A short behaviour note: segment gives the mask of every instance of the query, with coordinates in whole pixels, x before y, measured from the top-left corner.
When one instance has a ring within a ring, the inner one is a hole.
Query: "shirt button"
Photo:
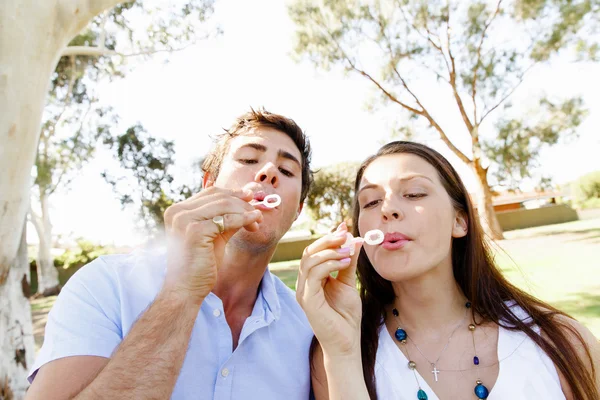
[[[215,309],[213,310],[213,314],[215,317],[219,317],[221,315],[221,311],[219,309]]]
[[[221,372],[222,377],[227,377],[229,374],[229,370],[227,368],[223,368]]]

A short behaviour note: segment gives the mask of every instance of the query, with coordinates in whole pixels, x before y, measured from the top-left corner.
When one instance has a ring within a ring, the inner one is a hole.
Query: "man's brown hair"
[[[217,178],[225,155],[228,152],[230,143],[232,139],[255,128],[272,128],[290,137],[301,153],[302,175],[302,186],[300,203],[304,202],[313,181],[313,172],[310,168],[311,156],[311,149],[309,141],[305,134],[297,124],[291,119],[278,114],[271,113],[263,109],[256,110],[252,109],[250,111],[238,117],[233,125],[223,133],[216,137],[216,146],[208,155],[205,159],[202,165],[202,172],[210,174],[213,180]]]

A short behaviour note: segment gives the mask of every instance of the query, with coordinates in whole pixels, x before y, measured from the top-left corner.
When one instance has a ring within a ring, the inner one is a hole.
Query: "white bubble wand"
[[[358,237],[355,238],[351,233],[347,233],[346,236],[347,238],[345,243],[340,248],[350,248],[350,256],[354,255],[355,249],[355,244],[359,242],[363,242],[370,245],[377,245],[382,243],[384,239],[384,233],[378,229],[368,231],[365,235],[364,238]]]
[[[274,208],[280,205],[281,203],[281,198],[279,195],[275,194],[271,194],[266,196],[265,197],[262,201],[254,200],[253,200],[249,203],[254,206],[261,205],[261,204],[269,208]]]

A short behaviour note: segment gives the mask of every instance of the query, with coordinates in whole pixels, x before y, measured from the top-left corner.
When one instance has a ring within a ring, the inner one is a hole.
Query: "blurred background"
[[[408,139],[427,144],[444,154],[461,174],[486,224],[499,264],[511,281],[581,320],[600,338],[600,162],[599,5],[592,1],[463,1],[450,4],[433,1],[347,1],[209,0],[164,2],[145,0],[121,4],[97,16],[66,48],[54,72],[44,112],[37,155],[31,178],[31,207],[26,228],[31,277],[30,290],[36,346],[41,346],[46,318],[60,288],[76,270],[100,255],[131,250],[161,236],[163,210],[201,190],[201,162],[213,144],[211,139],[243,112],[259,107],[291,117],[307,132],[313,146],[313,168],[320,170],[301,216],[279,246],[270,268],[293,289],[300,255],[306,245],[349,217],[356,165],[390,140]]]

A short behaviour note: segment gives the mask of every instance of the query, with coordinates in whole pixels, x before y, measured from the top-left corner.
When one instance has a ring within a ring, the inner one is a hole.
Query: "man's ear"
[[[465,237],[468,232],[468,218],[466,214],[462,211],[457,211],[455,217],[452,232],[452,237],[457,238]]]
[[[205,189],[206,189],[214,185],[214,182],[209,172],[205,172],[204,177],[203,175],[202,188]]]

